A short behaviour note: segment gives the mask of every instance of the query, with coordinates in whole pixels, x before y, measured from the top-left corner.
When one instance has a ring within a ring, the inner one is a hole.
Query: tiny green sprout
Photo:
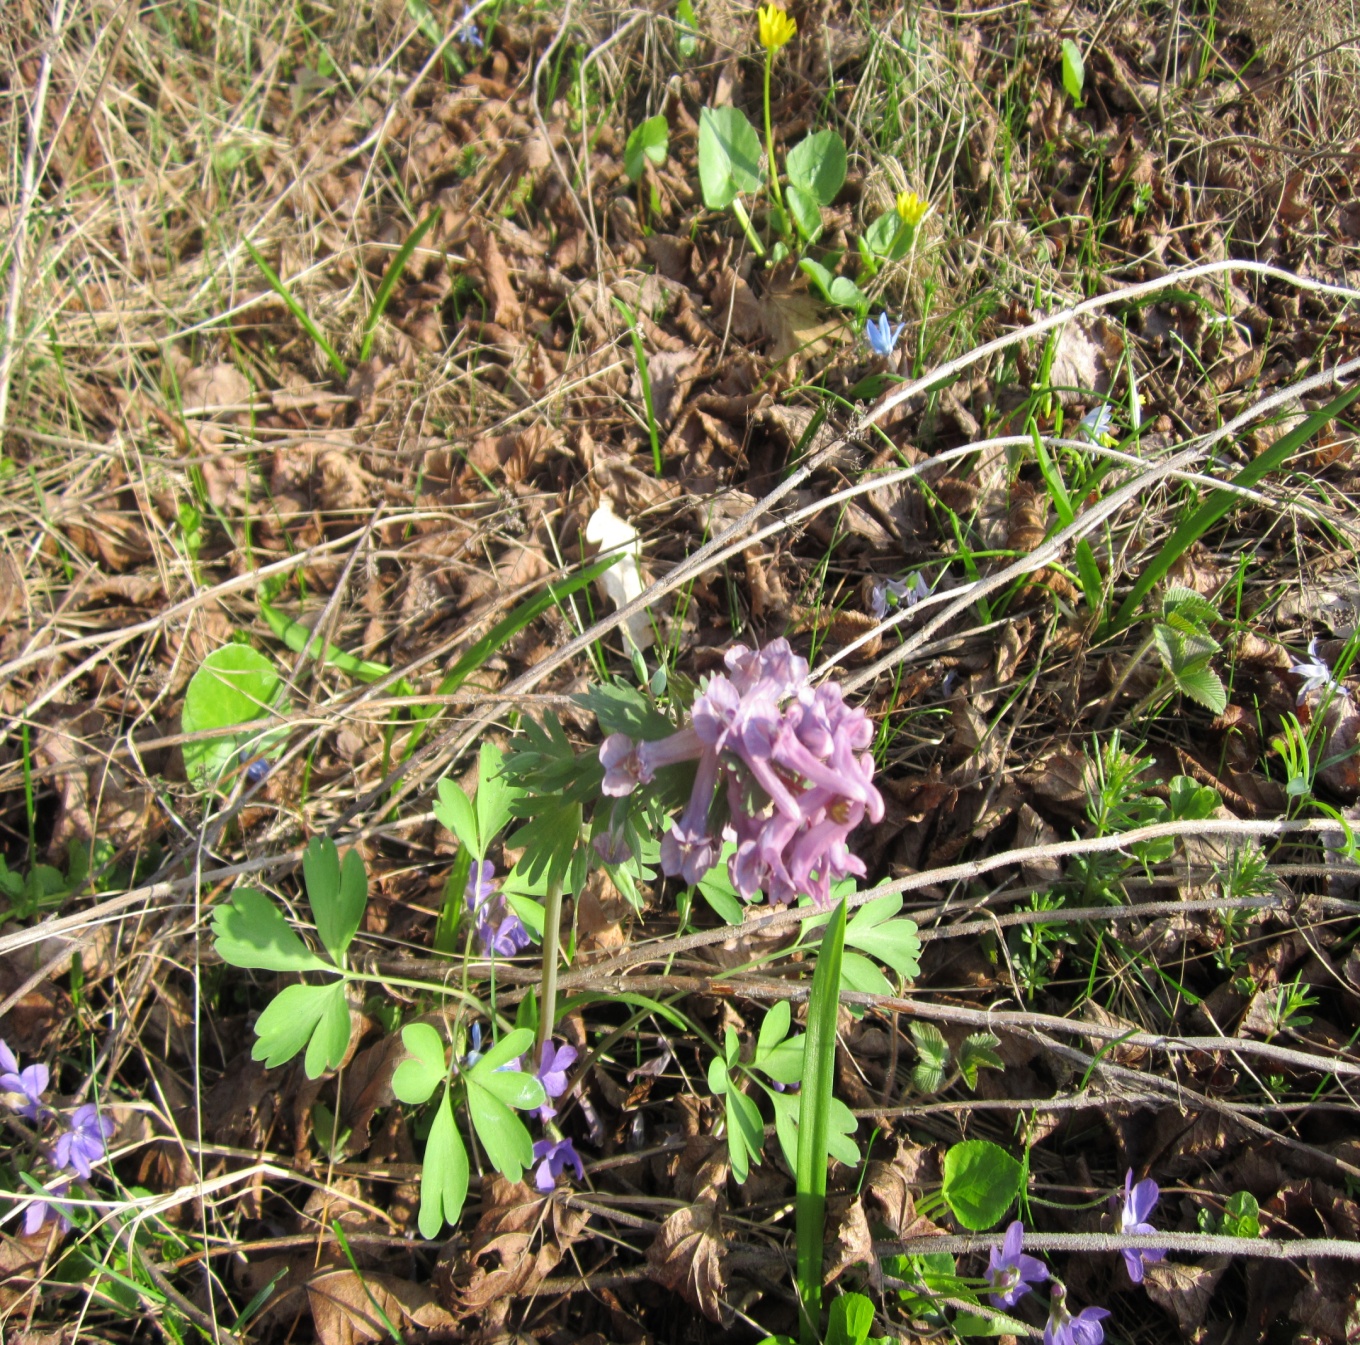
[[[643,121],[630,133],[625,144],[624,161],[625,172],[631,182],[638,184],[643,176],[647,160],[658,167],[665,163],[668,151],[668,124],[664,115],[658,114]]]
[[[188,685],[181,717],[182,732],[205,735],[183,745],[185,769],[190,781],[201,789],[219,790],[233,778],[243,754],[273,759],[281,747],[287,731],[275,722],[288,708],[285,685],[271,661],[248,645],[232,643],[213,651],[203,661]]]
[[[1064,39],[1062,43],[1062,79],[1065,90],[1077,108],[1085,107],[1082,97],[1085,73],[1084,62],[1080,49],[1072,39]]]

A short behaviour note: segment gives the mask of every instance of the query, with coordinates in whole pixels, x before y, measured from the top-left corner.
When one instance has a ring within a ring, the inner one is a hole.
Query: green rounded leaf
[[[283,972],[333,969],[307,948],[289,924],[276,904],[262,892],[252,888],[240,888],[233,893],[229,903],[217,909],[212,917],[215,949],[225,962],[238,967]]]
[[[479,1078],[493,1072],[529,1051],[534,1041],[534,1035],[529,1029],[517,1028],[505,1034],[493,1045],[488,1048],[471,1071],[472,1075]]]
[[[812,195],[796,185],[790,184],[786,190],[786,199],[792,216],[801,236],[810,243],[820,234],[822,227],[821,207]]]
[[[845,181],[847,164],[846,147],[840,136],[832,130],[822,130],[807,136],[787,154],[785,166],[789,182],[799,188],[821,206],[829,206],[839,192]]]
[[[427,1023],[413,1023],[403,1028],[402,1041],[410,1055],[397,1066],[392,1079],[392,1091],[399,1101],[412,1105],[422,1104],[430,1098],[438,1085],[447,1077],[447,1062],[444,1042],[435,1028]]]
[[[998,1145],[985,1140],[972,1140],[953,1145],[945,1154],[942,1194],[960,1224],[971,1231],[984,1231],[993,1227],[1001,1220],[1019,1192],[1023,1173],[1021,1164]]]
[[[1078,107],[1083,106],[1082,97],[1084,82],[1084,62],[1080,49],[1072,39],[1063,39],[1062,44],[1062,79],[1065,90]]]
[[[441,1232],[445,1222],[456,1223],[466,1198],[469,1176],[468,1155],[454,1120],[447,1088],[434,1118],[427,1142],[421,1178],[421,1199],[418,1224],[422,1236],[433,1241]]]
[[[698,142],[700,181],[706,207],[715,210],[727,209],[739,192],[753,193],[759,189],[763,181],[761,166],[762,153],[758,134],[744,114],[733,106],[715,108],[704,107],[700,114]]]
[[[216,788],[240,763],[240,753],[270,755],[278,746],[287,730],[266,726],[287,705],[282,681],[272,663],[252,647],[231,643],[208,654],[187,687],[180,723],[184,734],[218,731],[215,736],[183,744],[183,755],[188,779],[201,788]]]

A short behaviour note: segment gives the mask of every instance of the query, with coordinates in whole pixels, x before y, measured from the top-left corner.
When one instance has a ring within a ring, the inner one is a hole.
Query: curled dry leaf
[[[873,1239],[861,1197],[835,1197],[829,1204],[827,1218],[827,1242],[823,1268],[823,1283],[828,1286],[852,1266],[863,1265],[868,1267],[871,1279],[877,1279],[881,1271],[879,1262],[873,1251]]]
[[[714,1322],[722,1320],[721,1301],[724,1285],[721,1263],[725,1250],[721,1232],[720,1206],[722,1197],[713,1189],[693,1205],[675,1211],[667,1219],[647,1253],[649,1276],[682,1297]]]
[[[362,1276],[349,1268],[315,1275],[307,1284],[307,1293],[319,1345],[352,1345],[389,1338],[388,1322],[398,1329],[445,1330],[456,1326],[454,1318],[436,1302],[430,1289],[397,1275],[374,1274]]]

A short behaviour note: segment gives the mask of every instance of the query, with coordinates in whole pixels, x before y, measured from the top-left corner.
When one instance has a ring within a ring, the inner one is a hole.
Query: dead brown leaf
[[[426,1330],[450,1329],[456,1326],[455,1319],[435,1301],[434,1293],[427,1287],[394,1275],[382,1274],[361,1275],[350,1268],[324,1272],[308,1281],[307,1294],[319,1345],[353,1345],[390,1338],[388,1323],[400,1330],[410,1327]]]
[[[724,1288],[721,1260],[725,1253],[721,1229],[721,1196],[715,1191],[710,1196],[670,1214],[647,1253],[649,1276],[681,1296],[715,1323],[722,1320],[721,1299]]]

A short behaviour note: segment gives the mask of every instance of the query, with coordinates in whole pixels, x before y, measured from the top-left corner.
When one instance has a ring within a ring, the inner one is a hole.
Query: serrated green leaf
[[[300,985],[288,986],[276,996],[261,1014],[255,1025],[256,1040],[251,1058],[264,1061],[267,1068],[273,1068],[293,1058],[318,1033],[321,1040],[314,1051],[309,1045],[305,1067],[310,1078],[319,1077],[332,1057],[337,1065],[349,1042],[349,1020],[344,981],[336,981],[324,986]]]
[[[446,778],[438,781],[436,789],[437,797],[432,808],[436,818],[447,829],[452,832],[477,860],[483,860],[485,856],[480,845],[476,818],[471,801],[455,781]]]
[[[950,1055],[950,1049],[940,1030],[933,1024],[925,1021],[912,1021],[909,1029],[919,1057],[912,1074],[913,1085],[921,1093],[932,1094],[942,1086]]]
[[[338,1068],[343,1061],[348,1047],[351,1033],[351,1022],[343,981],[322,988],[326,998],[324,1010],[311,1036],[304,1061],[304,1069],[309,1080],[318,1078],[329,1069]]]
[[[492,1166],[510,1181],[519,1182],[523,1172],[533,1161],[532,1140],[526,1128],[508,1105],[469,1074],[465,1079],[469,1117]]]
[[[659,114],[645,120],[633,129],[625,142],[624,161],[625,173],[632,182],[636,183],[642,178],[646,159],[659,167],[665,162],[668,150],[668,125],[666,116]]]
[[[241,751],[271,757],[286,736],[286,729],[268,727],[286,705],[283,682],[273,664],[250,646],[232,643],[211,652],[195,672],[187,687],[180,725],[185,734],[215,732],[215,736],[185,743],[182,750],[187,776],[199,788],[216,788],[239,766]]]
[[[1217,610],[1211,602],[1199,593],[1183,586],[1173,585],[1165,591],[1162,601],[1162,610],[1164,617],[1178,616],[1203,628],[1219,619]]]
[[[1004,1063],[996,1049],[1000,1044],[999,1039],[989,1032],[982,1032],[968,1036],[959,1048],[958,1061],[960,1071],[970,1089],[976,1088],[978,1071],[983,1067],[1004,1069]]]
[[[997,1145],[985,1140],[972,1140],[954,1144],[945,1154],[942,1195],[959,1222],[970,1231],[984,1231],[996,1225],[1006,1213],[1019,1191],[1023,1173],[1021,1164]]]
[[[334,970],[306,947],[273,901],[254,888],[240,888],[233,893],[229,903],[217,909],[212,917],[215,949],[225,962],[238,967],[283,972],[295,971]]]
[[[1221,715],[1227,709],[1228,699],[1226,691],[1217,673],[1207,667],[1174,676],[1175,683],[1181,692],[1217,715]]]
[[[808,135],[788,152],[785,162],[785,168],[789,182],[810,197],[815,205],[830,206],[844,183],[847,164],[845,143],[835,131],[823,130]]]
[[[424,1023],[414,1023],[403,1028],[402,1037],[403,1043],[410,1055],[398,1064],[392,1078],[392,1092],[398,1100],[409,1105],[418,1105],[428,1101],[441,1081],[446,1079],[448,1070],[445,1044],[435,1027]]]
[[[418,1223],[422,1236],[429,1240],[437,1238],[445,1223],[456,1224],[466,1198],[469,1176],[469,1166],[467,1152],[455,1123],[447,1087],[437,1111],[427,1142],[421,1178],[421,1199]]]
[[[705,107],[700,111],[698,144],[700,182],[706,207],[712,210],[723,210],[730,206],[739,192],[751,193],[759,190],[763,182],[761,145],[757,132],[743,113],[731,105],[717,108]]]

